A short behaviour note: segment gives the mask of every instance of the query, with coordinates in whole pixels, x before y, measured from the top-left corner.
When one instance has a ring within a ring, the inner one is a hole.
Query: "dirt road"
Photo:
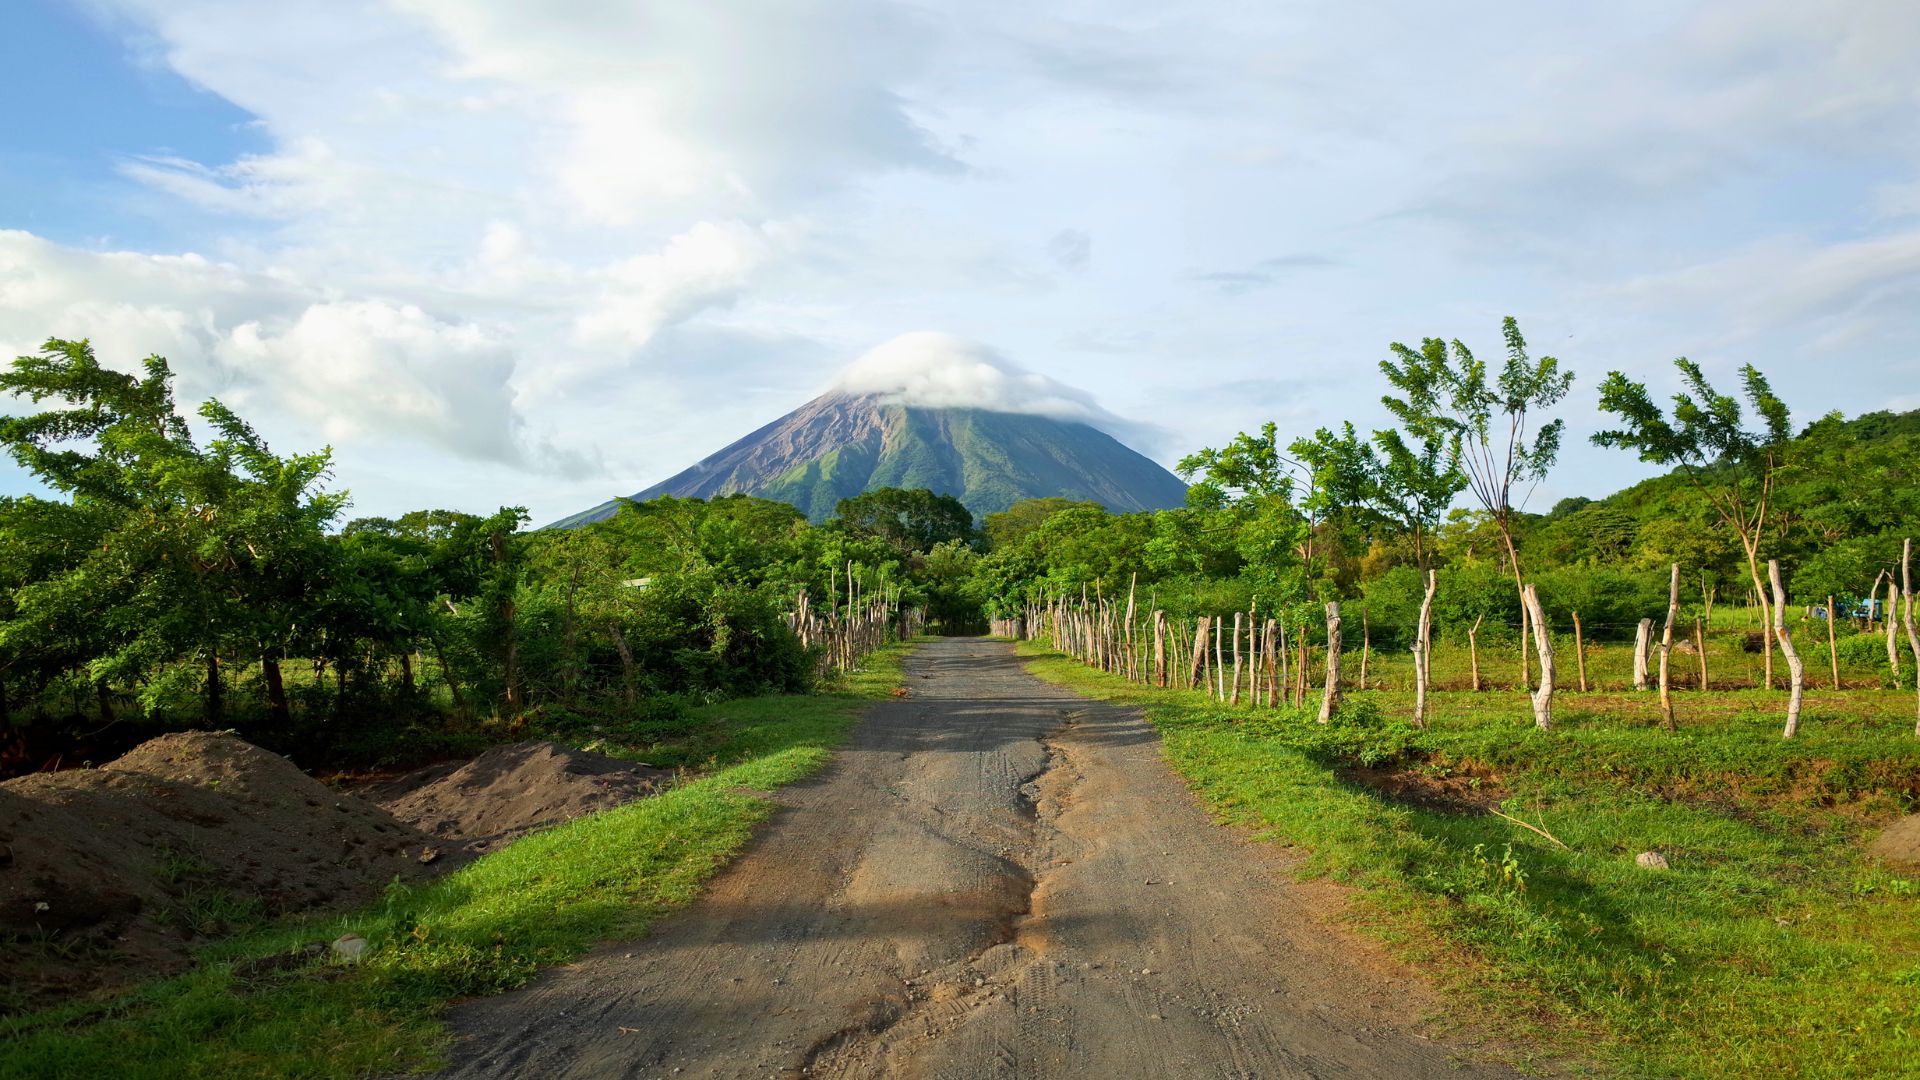
[[[910,698],[877,706],[822,777],[779,793],[783,809],[694,907],[659,924],[647,939],[606,948],[524,990],[459,1008],[452,1077],[984,1077],[1199,1078],[1510,1076],[1500,1069],[1459,1066],[1447,1049],[1415,1033],[1432,1000],[1423,985],[1315,921],[1311,901],[1272,852],[1212,824],[1164,763],[1155,733],[1132,711],[1093,703],[1027,675],[1004,643],[946,639],[923,647],[908,664]]]

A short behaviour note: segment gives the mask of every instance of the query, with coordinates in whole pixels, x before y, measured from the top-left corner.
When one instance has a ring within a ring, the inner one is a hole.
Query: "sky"
[[[1088,418],[1165,463],[1273,419],[1288,436],[1345,420],[1383,426],[1381,361],[1390,342],[1453,337],[1496,359],[1502,315],[1577,373],[1561,467],[1529,497],[1532,510],[1570,494],[1599,495],[1648,474],[1629,454],[1588,446],[1600,378],[1621,369],[1668,393],[1683,354],[1724,380],[1743,362],[1767,371],[1802,423],[1828,412],[1920,407],[1920,5],[1907,0],[1660,2],[1099,3],[516,0],[5,0],[0,18],[0,357],[35,351],[46,337],[89,338],[112,367],[168,356],[187,405],[217,395],[285,452],[330,446],[357,515],[524,505],[542,522],[655,483],[829,387],[889,379],[946,403],[997,403]],[[30,477],[2,463],[0,495],[36,491]]]

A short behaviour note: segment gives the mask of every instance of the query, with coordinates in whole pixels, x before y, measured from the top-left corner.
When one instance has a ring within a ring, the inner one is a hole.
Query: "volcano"
[[[788,502],[817,522],[831,516],[839,500],[880,487],[923,488],[956,497],[978,516],[1000,511],[1025,498],[1056,497],[1096,502],[1118,513],[1169,508],[1183,504],[1187,486],[1169,471],[1089,423],[1043,415],[967,407],[932,407],[902,403],[897,394],[835,391],[822,396],[716,452],[682,472],[630,497],[639,502],[663,495],[709,498],[739,493]],[[572,527],[607,519],[615,514],[620,500],[612,500],[554,523],[554,527]]]

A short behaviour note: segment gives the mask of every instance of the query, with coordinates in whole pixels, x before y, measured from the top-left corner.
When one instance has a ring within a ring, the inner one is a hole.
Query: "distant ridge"
[[[631,497],[641,502],[662,495],[707,498],[742,493],[791,503],[816,522],[831,516],[839,500],[879,487],[925,488],[959,498],[977,516],[1000,511],[1025,498],[1056,497],[1092,501],[1119,512],[1172,508],[1183,504],[1187,486],[1167,470],[1091,425],[1041,416],[970,408],[933,408],[898,404],[884,394],[827,393],[717,452],[684,471]],[[611,500],[550,525],[568,528],[610,518],[619,502]]]

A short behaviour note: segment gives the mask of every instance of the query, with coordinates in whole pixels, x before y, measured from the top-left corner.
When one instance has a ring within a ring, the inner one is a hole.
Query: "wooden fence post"
[[[1325,685],[1318,719],[1320,723],[1328,723],[1340,706],[1341,698],[1340,676],[1342,643],[1340,605],[1333,600],[1326,603],[1327,637],[1328,642],[1325,669]]]
[[[1674,627],[1678,614],[1679,592],[1679,568],[1677,562],[1670,566],[1670,580],[1669,603],[1662,635],[1659,672],[1659,689],[1662,709],[1667,729],[1671,732],[1678,730],[1671,696],[1670,669]]]
[[[1709,690],[1709,673],[1708,662],[1704,637],[1704,619],[1697,616],[1694,622],[1694,637],[1699,667],[1699,687],[1702,692]]]
[[[1588,691],[1588,685],[1584,652],[1583,628],[1579,614],[1577,610],[1572,612],[1572,619],[1574,630],[1579,686],[1580,691],[1584,693]]]
[[[1652,620],[1647,618],[1640,620],[1636,633],[1633,667],[1633,690],[1640,691],[1648,690],[1648,654],[1651,644],[1651,634]]]
[[[1540,661],[1539,686],[1531,693],[1536,726],[1541,730],[1552,730],[1552,699],[1554,691],[1555,667],[1549,628],[1535,585],[1527,584],[1523,594],[1523,599],[1534,630],[1534,642]]]
[[[1415,655],[1415,698],[1413,722],[1416,727],[1426,728],[1430,673],[1431,635],[1431,610],[1437,586],[1437,573],[1429,569],[1422,605],[1419,611],[1414,649]]]
[[[1827,599],[1826,617],[1829,643],[1831,678],[1831,689],[1838,691],[1840,687],[1840,676],[1837,653],[1837,644],[1834,602],[1834,597],[1829,595]]]
[[[1232,663],[1232,686],[1229,704],[1236,706],[1240,703],[1242,658],[1241,651],[1243,620],[1243,613],[1236,609],[1233,628]]]
[[[1484,618],[1484,612],[1476,617],[1476,621],[1469,630],[1471,689],[1477,692],[1482,689],[1477,647],[1477,635]],[[1428,591],[1430,597],[1432,591],[1431,587]]]

